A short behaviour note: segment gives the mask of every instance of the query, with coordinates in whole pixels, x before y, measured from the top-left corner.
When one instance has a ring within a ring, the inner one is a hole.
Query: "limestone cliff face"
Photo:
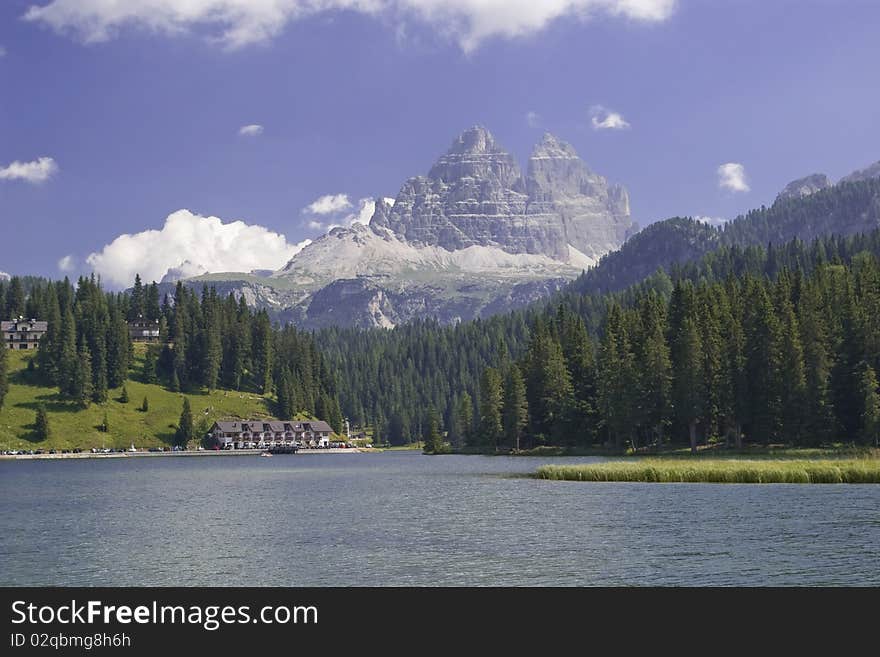
[[[249,304],[268,309],[274,318],[311,328],[331,326],[391,327],[417,318],[434,317],[444,323],[466,321],[519,307],[561,288],[606,253],[620,247],[632,229],[627,192],[590,170],[570,145],[547,133],[532,152],[525,173],[485,128],[477,127],[464,131],[425,174],[404,182],[393,204],[378,198],[370,224],[335,228],[296,254],[282,269],[267,276],[250,275],[235,282],[215,275],[191,279],[192,285],[204,277],[244,297]]]
[[[389,229],[409,242],[440,247],[452,251],[475,245],[498,247],[509,253],[542,254],[564,262],[570,262],[570,246],[594,260],[621,245],[632,227],[627,192],[620,186],[609,186],[604,178],[590,171],[571,146],[549,134],[535,147],[529,160],[527,172],[524,176],[513,157],[502,148],[485,128],[475,127],[463,132],[425,176],[413,177],[404,183],[392,207],[382,204],[378,206],[370,225]]]
[[[790,183],[777,195],[776,200],[780,200],[802,198],[821,190],[832,186],[831,182],[825,174],[813,174],[796,180]]]

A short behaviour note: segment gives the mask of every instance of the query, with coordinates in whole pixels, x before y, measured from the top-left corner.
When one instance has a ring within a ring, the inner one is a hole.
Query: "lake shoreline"
[[[151,452],[147,451],[127,452],[97,453],[88,452],[61,454],[32,454],[0,455],[0,461],[29,460],[68,460],[91,459],[108,459],[154,457],[196,457],[219,456],[258,456],[265,450],[256,449],[252,450],[220,450]],[[326,449],[300,449],[295,455],[324,454],[358,454],[371,453],[371,449],[351,448],[342,449],[334,448]]]

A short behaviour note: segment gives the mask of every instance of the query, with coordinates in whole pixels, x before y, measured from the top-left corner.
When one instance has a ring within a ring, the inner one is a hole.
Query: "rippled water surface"
[[[225,456],[0,462],[0,584],[9,585],[678,585],[880,585],[880,486],[655,484],[550,482],[512,476],[551,462],[575,463],[596,460],[459,456],[425,457],[412,452],[377,454],[290,455],[271,458]]]

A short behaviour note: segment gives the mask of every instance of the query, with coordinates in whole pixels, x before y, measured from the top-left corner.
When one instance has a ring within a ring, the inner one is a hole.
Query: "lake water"
[[[0,462],[0,585],[287,585],[880,585],[880,486],[832,485],[736,485],[549,482],[509,476],[552,462],[576,463],[597,460],[461,456],[427,457],[415,453],[391,452],[379,454],[184,457]]]

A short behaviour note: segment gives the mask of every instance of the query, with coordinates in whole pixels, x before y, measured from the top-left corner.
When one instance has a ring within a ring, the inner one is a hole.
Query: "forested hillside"
[[[59,412],[105,406],[112,397],[117,398],[128,379],[148,385],[160,385],[170,392],[195,393],[218,390],[253,393],[272,400],[266,411],[285,419],[304,412],[326,420],[338,431],[342,431],[342,419],[336,391],[336,381],[310,335],[290,327],[272,327],[265,312],[255,312],[233,297],[220,298],[213,289],[204,289],[200,296],[178,284],[174,298],[165,297],[160,303],[157,285],[143,286],[138,278],[131,293],[105,292],[94,278],[80,278],[75,287],[68,281],[27,280],[13,278],[0,284],[0,305],[5,317],[26,316],[48,321],[48,329],[28,367],[27,376],[20,373],[10,384],[30,387]],[[143,345],[143,353],[136,361],[127,323],[137,318],[156,323],[160,334],[159,344]],[[0,414],[3,407],[9,357],[0,360]],[[30,408],[36,403],[20,390],[16,396]],[[46,387],[58,391],[47,397]]]
[[[833,235],[846,236],[869,232],[880,227],[880,179],[876,178],[853,183],[842,183],[804,197],[779,199],[770,208],[762,207],[739,217],[719,228],[688,218],[677,217],[652,224],[634,236],[619,250],[605,255],[596,267],[586,272],[570,285],[571,289],[578,292],[606,292],[620,290],[641,280],[659,268],[670,269],[674,264],[692,261],[721,246],[781,245],[796,239],[808,242],[820,237]]]
[[[727,437],[731,440],[784,441],[803,444],[832,439],[870,440],[863,422],[868,403],[868,382],[880,363],[873,345],[880,342],[877,325],[879,230],[866,235],[824,238],[807,244],[797,239],[780,246],[721,246],[697,261],[660,271],[638,284],[611,295],[584,294],[571,290],[543,306],[466,325],[444,328],[427,321],[386,332],[343,330],[322,331],[315,336],[331,365],[340,371],[340,397],[346,414],[379,425],[383,435],[396,442],[423,432],[429,408],[438,409],[453,443],[487,447],[555,443],[584,445],[609,441],[614,444]]]

